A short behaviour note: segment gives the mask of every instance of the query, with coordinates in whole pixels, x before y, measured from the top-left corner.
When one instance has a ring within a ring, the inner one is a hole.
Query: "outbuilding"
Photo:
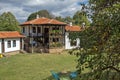
[[[69,25],[65,27],[65,31],[66,29],[65,34],[65,49],[72,49],[80,47],[80,40],[81,39],[77,38],[74,40],[72,40],[69,38],[70,32],[74,32],[72,33],[76,32],[80,32],[81,31],[81,27],[79,26],[75,26]]]
[[[7,54],[5,53],[13,52],[17,52],[23,49],[23,38],[25,37],[18,32],[16,31],[1,31],[0,34],[0,53]]]

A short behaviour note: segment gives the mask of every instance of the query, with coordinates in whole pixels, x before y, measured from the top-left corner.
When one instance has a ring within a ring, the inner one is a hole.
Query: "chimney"
[[[85,26],[85,22],[82,23],[82,27],[84,30]]]
[[[36,16],[36,19],[40,18],[39,17],[38,13]]]
[[[69,25],[72,26],[72,22],[70,22]]]

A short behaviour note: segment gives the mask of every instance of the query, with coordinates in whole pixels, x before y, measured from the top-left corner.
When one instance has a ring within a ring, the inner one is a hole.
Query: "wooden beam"
[[[2,39],[2,53],[6,52],[5,51],[5,47],[4,49],[5,46],[4,43],[4,39]]]
[[[20,38],[20,50],[24,48],[23,47],[22,44],[23,46],[22,39],[23,38]]]

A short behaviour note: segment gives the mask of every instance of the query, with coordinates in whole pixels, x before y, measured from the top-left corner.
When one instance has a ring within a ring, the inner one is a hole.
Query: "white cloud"
[[[40,5],[44,6],[49,5],[47,6],[52,5],[58,5],[58,6],[62,4],[66,4],[67,3],[68,4],[72,2],[75,2],[77,0],[69,0],[71,1],[65,0],[60,1],[62,0],[28,0],[26,4],[25,2],[24,5],[31,6],[36,6]]]
[[[23,5],[25,5],[31,7],[32,7],[36,6],[36,10],[37,8],[42,9],[46,9],[50,11],[52,13],[57,16],[64,16],[62,17],[69,16],[73,16],[73,14],[77,11],[81,9],[81,6],[77,4],[80,2],[84,3],[83,2],[88,0],[28,0],[28,2]]]
[[[71,5],[66,7],[67,8],[64,8],[60,11],[53,12],[54,15],[59,16],[64,16],[62,17],[69,16],[73,16],[75,12],[76,12],[81,9],[81,6],[80,6],[75,3]]]
[[[7,12],[11,12],[15,15],[18,20],[21,19],[26,19],[29,14],[28,12],[23,10],[23,7],[20,7],[14,6],[10,4],[6,4],[2,3],[4,4],[0,4],[1,5],[0,8],[1,6],[0,13]]]
[[[10,11],[11,12],[16,16],[18,20],[23,20],[25,21],[29,15],[30,14],[38,10],[46,9],[47,10],[54,14],[54,15],[59,16],[64,16],[62,17],[69,16],[73,16],[73,14],[77,11],[81,9],[81,6],[77,4],[80,2],[88,1],[86,0],[2,0],[2,1],[0,0],[0,14],[4,12]]]
[[[43,0],[28,0],[28,2],[23,4],[29,6],[34,6],[38,5],[45,4],[45,1]]]

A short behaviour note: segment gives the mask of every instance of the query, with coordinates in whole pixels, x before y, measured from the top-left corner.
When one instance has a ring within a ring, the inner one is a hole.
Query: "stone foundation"
[[[10,55],[15,55],[20,53],[20,51],[14,51],[10,52],[2,53],[5,57],[12,56]]]
[[[30,52],[31,54],[33,49],[33,53],[59,53],[63,51],[64,49],[64,47],[56,48],[50,48],[38,47],[37,48],[35,47],[31,48],[30,46],[28,49],[29,54]]]
[[[57,53],[57,54],[62,52],[64,49],[63,47],[59,48],[53,48],[49,49],[49,53]]]

